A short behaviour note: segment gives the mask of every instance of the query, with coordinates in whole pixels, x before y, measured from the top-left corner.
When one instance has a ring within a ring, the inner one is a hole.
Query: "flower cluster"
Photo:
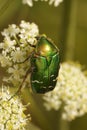
[[[48,93],[43,96],[45,102],[44,103],[45,106],[47,110],[52,110],[50,109],[58,110],[61,106],[63,111],[62,114],[62,118],[69,121],[73,120],[77,117],[79,117],[85,114],[86,112],[87,114],[87,78],[83,71],[82,72],[82,68],[79,64],[64,62],[66,63],[62,63],[60,68],[58,80],[55,88],[54,91]]]
[[[36,24],[23,21],[20,21],[22,22],[18,25],[20,26],[14,25],[16,24],[9,25],[9,27],[2,32],[2,34],[4,37],[3,41],[4,42],[0,43],[0,51],[1,49],[0,60],[1,66],[6,68],[7,72],[9,75],[8,77],[4,77],[4,79],[3,80],[8,83],[12,84],[14,86],[19,86],[19,85],[22,81],[24,76],[26,75],[26,71],[28,70],[30,65],[29,60],[26,60],[32,52],[34,48],[30,46],[37,44],[36,43],[36,36],[40,35],[39,34],[39,31],[37,26]],[[29,82],[29,80],[26,80],[26,82]],[[27,62],[24,62],[25,61]]]
[[[0,62],[2,67],[4,67],[8,75],[6,75],[8,76],[3,78],[3,83],[9,84],[7,85],[9,86],[18,87],[19,90],[19,87],[22,83],[27,71],[28,69],[29,71],[30,65],[29,56],[31,55],[34,48],[33,47],[37,42],[36,38],[39,34],[38,26],[36,24],[23,21],[20,22],[19,26],[18,26],[14,24],[8,26],[8,28],[4,29],[5,30],[1,33],[4,38],[3,37],[3,42],[0,43],[0,52],[1,50],[0,58]],[[27,117],[24,113],[24,112],[26,109],[26,107],[21,104],[20,100],[16,94],[16,93],[11,95],[9,92],[9,91],[6,86],[6,90],[4,85],[1,92],[0,90],[0,126],[1,130],[23,130],[27,129],[25,127],[27,123],[28,118],[28,114]],[[27,85],[27,83],[29,87],[29,76],[27,76],[26,80],[23,85]],[[30,120],[30,116],[29,114],[29,118]]]
[[[49,5],[55,4],[53,5],[56,7],[64,0],[40,0],[42,1],[49,2]],[[33,0],[22,0],[23,5],[24,4],[26,4],[31,7],[33,6],[33,1]],[[35,0],[34,1],[38,1],[39,0]]]
[[[0,130],[25,130],[26,128],[28,117],[30,121],[30,114],[29,117],[24,114],[24,112],[26,109],[25,105],[24,107],[23,105],[18,97],[19,96],[16,96],[11,99],[10,99],[12,95],[10,93],[6,86],[4,86],[3,86],[1,90],[0,88]],[[5,88],[6,87],[6,90]]]

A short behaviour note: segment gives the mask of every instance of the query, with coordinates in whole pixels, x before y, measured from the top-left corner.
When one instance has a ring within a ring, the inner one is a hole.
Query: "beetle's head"
[[[58,48],[54,45],[52,41],[48,39],[47,38],[46,36],[42,36],[38,38],[38,41],[36,47],[36,53],[40,55],[41,56],[45,56],[46,57],[51,56],[57,53],[58,52]]]

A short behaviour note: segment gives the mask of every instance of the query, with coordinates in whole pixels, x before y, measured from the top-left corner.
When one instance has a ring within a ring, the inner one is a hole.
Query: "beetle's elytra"
[[[45,93],[54,89],[56,84],[56,80],[58,75],[59,67],[59,51],[57,47],[53,44],[51,40],[47,39],[47,37],[43,36],[41,36],[37,41],[36,48],[35,46],[35,51],[32,56],[30,60],[31,61],[31,65],[33,69],[32,73],[31,74],[31,87],[34,92],[39,93]]]

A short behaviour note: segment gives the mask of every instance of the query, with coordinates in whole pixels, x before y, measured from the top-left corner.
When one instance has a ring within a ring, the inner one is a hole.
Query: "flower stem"
[[[62,105],[62,107],[60,111],[59,126],[59,130],[70,130],[69,122],[66,120],[62,119],[62,114],[64,110]]]
[[[65,2],[64,6],[65,4],[65,9],[64,18],[65,16],[64,20],[64,24],[65,30],[64,34],[65,40],[64,41],[65,47],[64,60],[73,60],[74,59],[75,49],[75,45],[76,41],[75,43],[75,38],[76,34],[75,36],[76,32],[76,20],[77,6],[77,0],[67,0],[63,1]]]
[[[69,122],[65,120],[64,121],[61,117],[60,120],[60,130],[69,130]]]

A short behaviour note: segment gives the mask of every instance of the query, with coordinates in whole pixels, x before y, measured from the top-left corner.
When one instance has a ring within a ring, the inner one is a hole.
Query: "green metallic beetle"
[[[56,84],[59,68],[59,51],[57,47],[51,42],[52,41],[46,38],[48,37],[46,37],[42,35],[43,36],[40,36],[37,42],[34,52],[31,57],[30,61],[31,63],[31,67],[33,67],[33,71],[31,73],[31,87],[34,92],[39,93],[45,93],[54,89]]]
[[[26,73],[26,74],[21,84],[16,92],[11,98],[20,92],[21,89],[26,79],[30,72],[31,74],[30,78],[31,83],[31,87],[33,91],[34,92],[38,93],[42,93],[42,94],[52,90],[55,88],[56,83],[59,70],[59,51],[57,47],[53,44],[51,40],[50,40],[45,36],[42,35],[42,36],[37,37],[37,42],[36,46],[33,46],[29,44],[30,46],[35,48],[34,50],[25,61],[21,62],[23,63],[27,60],[31,59],[30,60],[31,66]]]

